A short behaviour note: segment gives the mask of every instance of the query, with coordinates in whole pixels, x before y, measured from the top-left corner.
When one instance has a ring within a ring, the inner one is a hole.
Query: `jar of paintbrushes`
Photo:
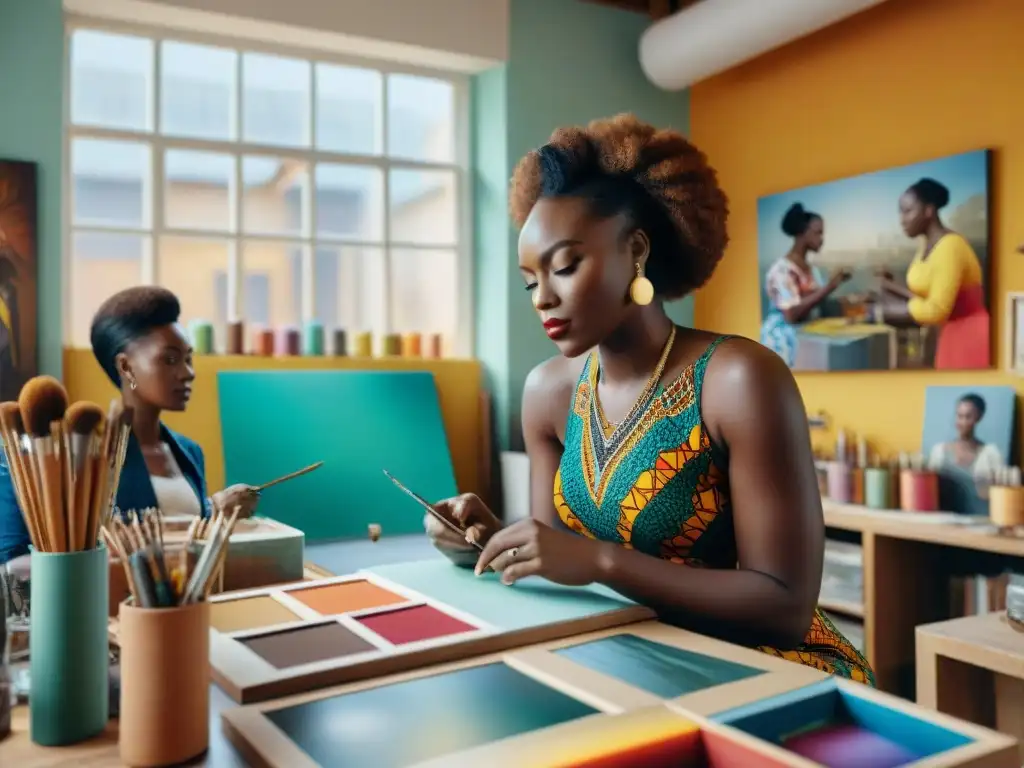
[[[103,731],[108,720],[108,638],[107,631],[108,553],[99,540],[99,529],[112,507],[130,433],[131,413],[115,400],[106,414],[97,405],[83,401],[69,406],[66,391],[56,379],[42,375],[26,382],[17,402],[0,403],[0,433],[17,500],[31,538],[30,576],[29,673],[30,738],[42,746],[62,746],[85,740]]]
[[[120,605],[117,627],[120,650],[120,757],[128,766],[167,766],[189,761],[207,751],[209,740],[209,596],[225,564],[228,542],[239,513],[238,508],[229,516],[217,509],[209,520],[194,520],[185,543],[175,551],[165,546],[163,521],[157,509],[128,513],[123,519],[113,520],[101,532],[121,562],[132,597]],[[206,529],[201,541],[200,528]]]

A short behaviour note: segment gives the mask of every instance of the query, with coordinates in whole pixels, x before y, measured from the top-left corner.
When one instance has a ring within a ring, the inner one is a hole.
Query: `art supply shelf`
[[[978,524],[979,520],[946,513],[919,513],[875,510],[823,500],[824,517],[829,536],[848,543],[860,543],[863,561],[863,617],[864,651],[874,670],[880,690],[913,699],[915,690],[915,630],[918,625],[950,619],[951,569],[959,562],[973,558],[989,558],[1024,567],[1024,538],[1002,535]],[[829,605],[827,597],[822,607],[842,615],[844,606],[856,611],[856,606]]]

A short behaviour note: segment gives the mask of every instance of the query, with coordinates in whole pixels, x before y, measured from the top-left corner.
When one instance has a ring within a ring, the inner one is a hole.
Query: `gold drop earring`
[[[646,306],[652,302],[654,295],[654,289],[652,283],[645,276],[641,265],[638,261],[636,265],[636,277],[630,282],[629,292],[631,300],[636,304],[640,306]]]

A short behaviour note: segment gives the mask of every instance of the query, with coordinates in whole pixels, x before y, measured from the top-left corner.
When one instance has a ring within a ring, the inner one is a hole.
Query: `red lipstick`
[[[560,338],[567,334],[570,324],[568,320],[553,318],[549,318],[543,322],[543,326],[549,338],[554,339]]]

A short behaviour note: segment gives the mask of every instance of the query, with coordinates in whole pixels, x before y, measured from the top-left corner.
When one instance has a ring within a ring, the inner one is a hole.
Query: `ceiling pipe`
[[[681,90],[693,84],[881,3],[886,0],[701,0],[680,11],[655,23],[641,36],[639,48],[641,66],[648,79],[659,88],[670,91]]]

